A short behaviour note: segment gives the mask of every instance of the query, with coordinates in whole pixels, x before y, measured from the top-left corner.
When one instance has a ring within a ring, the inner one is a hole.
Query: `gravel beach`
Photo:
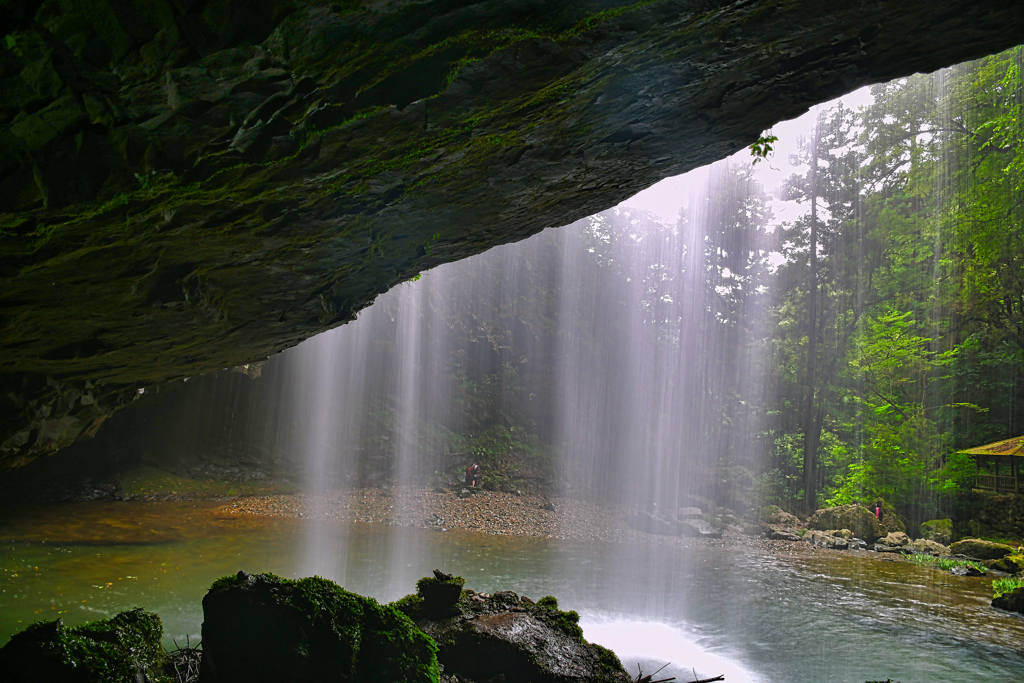
[[[491,534],[618,542],[626,542],[651,539],[650,535],[633,530],[626,525],[624,512],[617,507],[576,500],[480,491],[467,498],[459,498],[451,491],[440,493],[426,488],[396,487],[341,490],[317,496],[306,494],[255,496],[235,500],[222,507],[225,512],[290,517],[320,517],[360,522],[431,528],[441,530],[462,529]]]
[[[425,488],[397,487],[340,490],[317,496],[306,494],[279,494],[236,499],[219,509],[225,513],[307,518],[318,517],[365,523],[431,528],[441,531],[458,529],[490,534],[616,543],[635,545],[668,545],[686,547],[694,544],[724,546],[754,546],[782,557],[812,555],[816,556],[859,557],[884,561],[903,561],[903,556],[860,550],[828,550],[808,543],[752,537],[727,530],[721,538],[702,539],[655,535],[637,531],[627,526],[625,511],[618,506],[571,499],[481,491],[467,498],[460,498],[450,491],[441,493]]]

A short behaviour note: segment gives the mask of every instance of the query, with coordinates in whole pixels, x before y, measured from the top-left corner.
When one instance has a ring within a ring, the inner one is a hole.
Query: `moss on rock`
[[[437,683],[439,675],[435,644],[400,610],[346,590],[331,581],[318,577],[290,580],[270,574],[240,574],[216,580],[204,600],[203,648],[203,683],[250,683],[286,681],[379,681]]]
[[[72,628],[65,627],[63,620],[40,622],[13,636],[10,642],[0,650],[0,666],[4,679],[26,683],[132,683],[158,676],[165,656],[161,643],[163,630],[160,617],[137,607],[109,619],[91,622]]]

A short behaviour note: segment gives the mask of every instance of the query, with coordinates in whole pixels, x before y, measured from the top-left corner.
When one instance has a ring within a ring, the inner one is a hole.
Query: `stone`
[[[700,508],[696,507],[683,507],[678,509],[676,516],[677,520],[699,519],[703,519],[703,514]]]
[[[139,608],[116,615],[110,619],[91,622],[71,628],[66,627],[61,619],[49,622],[39,622],[14,635],[0,651],[0,668],[4,679],[21,683],[136,683],[161,677],[165,655],[161,642],[163,628],[158,616]]]
[[[809,528],[821,530],[836,529],[849,529],[855,537],[863,539],[870,545],[878,539],[888,535],[888,530],[867,508],[853,504],[817,510],[808,522]]]
[[[800,519],[794,515],[785,511],[779,510],[772,513],[767,519],[769,524],[778,525],[789,527],[797,527],[801,525]]]
[[[929,540],[945,545],[949,545],[952,540],[952,522],[949,518],[924,521],[920,526],[920,537]]]
[[[853,532],[848,529],[839,529],[837,530],[826,530],[825,533],[829,535],[839,537],[848,540],[855,538]]]
[[[1024,613],[1024,586],[1007,593],[1004,593],[992,600],[992,606],[996,608],[1020,613]]]
[[[393,604],[416,618],[416,625],[438,644],[438,661],[443,665],[445,675],[476,681],[502,680],[506,683],[627,683],[631,680],[614,653],[598,645],[588,643],[583,639],[576,612],[559,610],[557,600],[550,595],[533,602],[521,598],[511,591],[499,591],[490,596],[484,593],[475,594],[467,589],[454,607],[454,613],[446,617],[426,617],[414,610],[408,610],[410,595]]]
[[[881,543],[876,543],[873,547],[874,552],[887,553],[903,553],[904,548],[900,546],[892,546]]]
[[[1009,574],[1018,574],[1024,571],[1024,554],[1013,554],[998,559],[985,562],[986,566],[992,569],[1005,572]]]
[[[336,681],[374,681],[436,683],[439,674],[436,647],[401,610],[347,591],[331,581],[318,577],[290,580],[267,574],[249,575],[242,573],[216,580],[203,600],[203,656],[199,683],[248,683]]]
[[[965,565],[959,565],[951,568],[951,574],[958,576],[964,576],[975,577],[984,575],[984,572],[973,566]]]
[[[691,538],[703,538],[714,539],[721,538],[722,533],[709,523],[701,519],[679,520],[678,527],[678,535]]]
[[[973,559],[982,560],[999,559],[1011,554],[1014,550],[1010,546],[980,539],[968,538],[955,542],[949,546],[952,553],[966,556]]]
[[[1016,45],[1024,31],[1024,12],[1006,0],[938,0],[910,3],[781,3],[765,0],[736,3],[637,2],[521,3],[502,1],[350,3],[222,0],[201,6],[186,2],[160,3],[160,11],[133,12],[130,31],[121,26],[124,2],[8,2],[3,15],[16,49],[5,49],[0,202],[0,310],[18,312],[0,344],[0,469],[18,466],[88,435],[140,387],[257,361],[352,319],[380,293],[426,270],[606,210],[659,180],[731,155],[778,122],[854,88],[979,57]],[[51,379],[68,384],[95,383],[90,411],[55,398]],[[54,282],[73,283],[54,298]]]
[[[901,548],[910,544],[911,540],[905,533],[896,531],[897,532],[891,532],[886,536],[877,540],[877,543],[892,548]]]
[[[950,551],[948,547],[932,540],[921,538],[913,541],[907,547],[914,552],[918,554],[925,554],[938,557],[942,556],[949,555]]]
[[[768,537],[772,540],[800,541],[801,537],[795,533],[790,531],[775,529],[773,529]]]
[[[847,539],[829,534],[829,533],[816,530],[809,530],[800,538],[805,542],[809,543],[814,546],[828,549],[845,550],[849,548],[849,544]]]
[[[882,498],[878,498],[868,507],[873,513],[875,505],[880,506],[880,511],[879,518],[882,525],[889,531],[893,531],[906,532],[905,525],[901,518],[894,508]]]

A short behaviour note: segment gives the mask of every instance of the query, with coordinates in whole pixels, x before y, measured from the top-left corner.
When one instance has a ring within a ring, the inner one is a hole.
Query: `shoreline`
[[[707,545],[753,547],[778,555],[813,555],[821,557],[859,557],[886,562],[906,562],[902,554],[876,552],[864,549],[835,550],[819,547],[807,542],[769,539],[726,530],[719,539],[660,535],[635,530],[626,524],[626,510],[617,505],[532,494],[520,495],[483,491],[462,500],[451,492],[440,493],[422,487],[397,487],[393,489],[368,488],[342,489],[319,495],[302,493],[244,497],[227,502],[216,510],[224,514],[309,519],[332,519],[345,522],[424,528],[439,531],[466,531],[499,536],[514,536],[633,545],[670,545],[685,548],[696,544]],[[553,504],[554,510],[544,509],[543,504]]]

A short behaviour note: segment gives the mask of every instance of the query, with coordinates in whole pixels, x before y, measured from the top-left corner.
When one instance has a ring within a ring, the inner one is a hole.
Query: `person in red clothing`
[[[480,465],[474,463],[467,468],[465,478],[465,486],[474,488],[478,486],[480,482]]]

